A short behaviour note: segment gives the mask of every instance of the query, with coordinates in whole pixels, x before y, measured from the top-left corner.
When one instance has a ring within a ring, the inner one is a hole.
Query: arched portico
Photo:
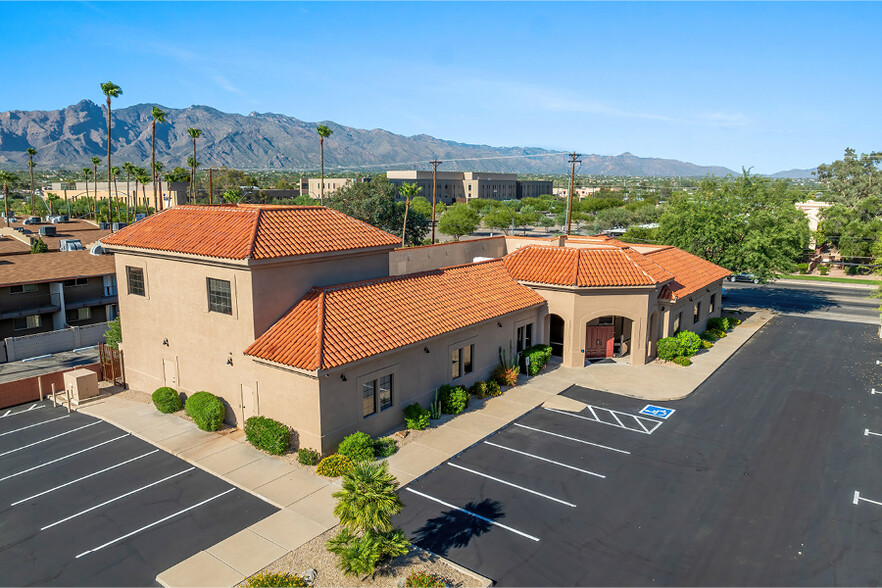
[[[609,309],[595,311],[585,316],[578,322],[582,360],[592,360],[616,357],[628,357],[631,365],[641,365],[646,363],[646,353],[647,335],[644,331],[647,324],[646,318],[622,313],[620,309]]]

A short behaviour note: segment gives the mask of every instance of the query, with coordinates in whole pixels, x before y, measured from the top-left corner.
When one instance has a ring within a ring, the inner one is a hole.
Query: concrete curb
[[[778,283],[790,285],[799,285],[814,284],[829,285],[839,287],[859,289],[875,289],[879,286],[870,283],[866,284],[853,283],[837,282],[826,280],[810,280],[788,279],[778,279],[768,285],[773,285]]]

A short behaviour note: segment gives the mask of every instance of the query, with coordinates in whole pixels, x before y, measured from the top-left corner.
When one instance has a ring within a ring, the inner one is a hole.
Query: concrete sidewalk
[[[113,397],[79,409],[83,412],[105,420],[279,507],[281,511],[157,575],[157,581],[167,587],[232,586],[336,525],[337,521],[332,512],[336,502],[331,495],[339,488],[339,483],[302,470],[251,447],[241,430],[211,433],[199,431],[192,422],[160,413],[151,405]],[[561,403],[554,397],[573,384],[653,401],[673,400],[685,397],[702,383],[774,315],[760,309],[707,352],[695,356],[693,365],[687,368],[665,363],[654,363],[643,366],[598,363],[584,368],[557,368],[532,378],[521,378],[522,384],[508,390],[501,396],[487,399],[479,409],[471,410],[425,432],[387,459],[391,471],[403,486],[547,401]],[[565,403],[559,406],[566,410],[579,410],[579,404]]]

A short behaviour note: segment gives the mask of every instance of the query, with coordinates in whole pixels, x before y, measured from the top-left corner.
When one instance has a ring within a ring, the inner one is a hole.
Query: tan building
[[[466,201],[476,198],[502,200],[519,199],[525,197],[537,197],[543,194],[551,194],[553,182],[549,181],[518,180],[516,174],[473,172],[438,172],[436,179],[436,197],[439,201],[450,204],[456,201]],[[420,195],[432,199],[433,171],[406,170],[404,171],[387,171],[387,178],[397,187],[404,183],[415,183],[421,187]]]
[[[398,238],[324,207],[238,205],[205,207],[183,206],[161,212],[102,240],[116,254],[127,382],[147,392],[166,384],[186,393],[208,389],[228,404],[227,420],[240,426],[251,415],[266,415],[286,423],[297,432],[299,446],[332,451],[344,436],[358,430],[377,436],[401,422],[403,408],[412,402],[429,403],[436,388],[445,383],[471,385],[497,367],[499,348],[516,350],[547,341],[566,366],[583,366],[595,357],[626,356],[636,365],[654,358],[657,339],[678,329],[702,330],[709,316],[718,316],[721,281],[730,272],[674,248],[631,246],[607,238],[541,239],[494,238],[397,250]]]
[[[108,181],[99,179],[96,186],[94,182],[63,182],[54,182],[45,192],[54,193],[66,201],[72,201],[85,197],[90,197],[105,200],[108,195]],[[124,173],[121,180],[117,179],[115,187],[110,192],[114,199],[120,199],[121,204],[127,203],[131,206],[154,206],[153,195],[153,183],[137,184],[133,181],[128,182],[128,194]],[[163,209],[187,203],[189,187],[189,182],[157,182],[157,197],[161,199]]]
[[[354,183],[367,183],[372,178],[368,177],[347,178],[324,178],[324,193],[326,196],[339,189]],[[318,199],[322,193],[322,178],[301,178],[301,184],[300,193],[304,195],[308,195],[313,198]]]

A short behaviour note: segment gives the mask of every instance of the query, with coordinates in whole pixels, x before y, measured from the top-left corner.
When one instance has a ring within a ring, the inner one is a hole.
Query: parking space
[[[774,320],[691,396],[682,401],[653,403],[573,386],[561,394],[586,406],[577,412],[540,407],[405,487],[400,494],[407,507],[396,521],[416,543],[507,586],[608,585],[792,585],[877,584],[876,544],[882,512],[882,478],[878,466],[882,441],[863,430],[882,432],[882,396],[871,396],[866,358],[879,347],[872,329],[864,325],[788,317]]]
[[[81,585],[132,586],[155,585],[156,574],[277,511],[275,507],[101,420],[40,402],[0,411],[0,567],[3,571],[1,585]]]

